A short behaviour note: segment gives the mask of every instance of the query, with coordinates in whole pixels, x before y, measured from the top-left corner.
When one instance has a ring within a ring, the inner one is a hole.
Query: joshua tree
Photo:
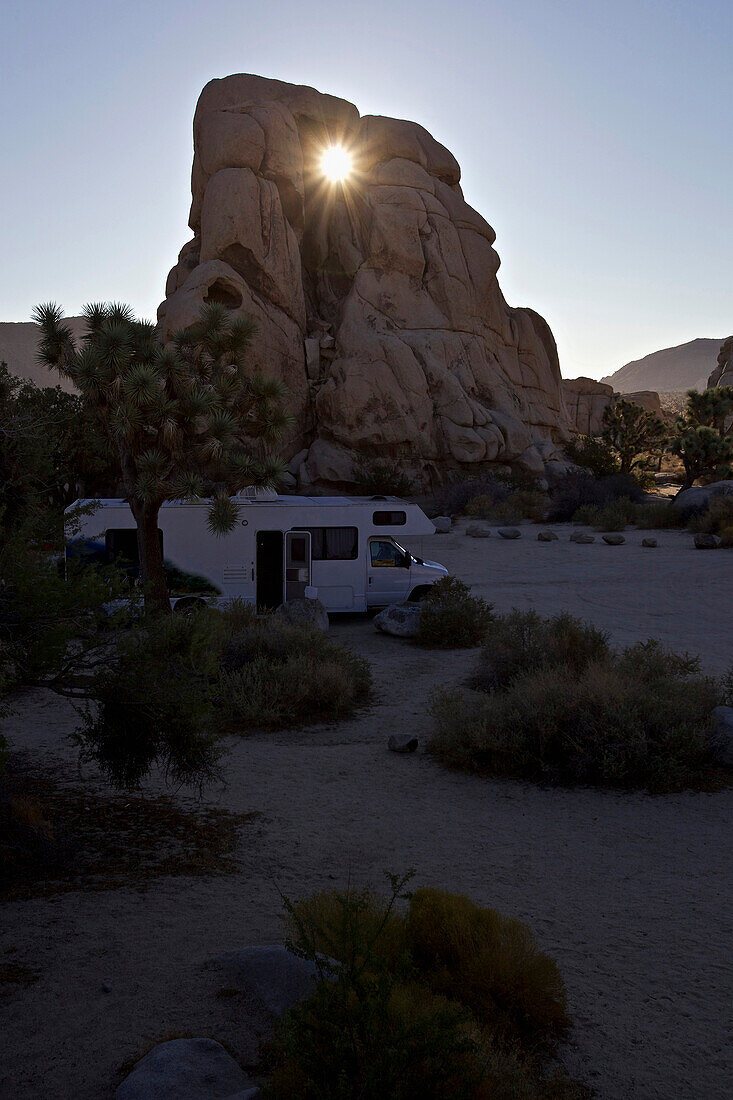
[[[647,471],[653,466],[653,457],[662,451],[668,438],[668,429],[664,422],[653,413],[646,411],[640,406],[621,398],[607,405],[603,414],[603,424],[602,439],[618,454],[621,474],[631,474]]]
[[[733,386],[723,386],[721,387],[710,387],[701,393],[695,390],[687,390],[687,407],[685,421],[686,425],[694,425],[710,427],[723,436],[733,434]]]
[[[198,322],[175,334],[169,345],[159,342],[154,324],[137,320],[125,305],[92,304],[83,309],[89,329],[77,348],[57,306],[49,303],[34,310],[34,319],[41,328],[40,358],[74,383],[84,402],[118,454],[126,496],[136,522],[140,565],[147,608],[166,612],[170,608],[158,531],[158,512],[164,501],[213,495],[208,524],[213,533],[224,534],[235,526],[238,511],[230,496],[249,484],[277,485],[285,469],[271,450],[290,420],[283,406],[285,391],[281,383],[246,368],[246,353],[256,328],[249,318],[231,318],[225,307],[214,303],[203,308]]]
[[[733,458],[733,444],[710,427],[691,424],[680,421],[677,426],[677,433],[670,446],[670,451],[680,457],[685,469],[685,481],[678,492],[690,488],[696,479],[703,477],[726,478],[731,475],[731,462]]]

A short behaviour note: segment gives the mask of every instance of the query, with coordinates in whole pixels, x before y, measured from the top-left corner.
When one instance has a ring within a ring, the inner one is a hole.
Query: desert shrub
[[[406,473],[398,461],[393,459],[364,456],[355,461],[353,466],[355,487],[358,491],[368,495],[392,495],[400,497],[406,497],[412,494],[415,488],[412,480]]]
[[[256,728],[274,730],[312,721],[341,719],[348,716],[368,700],[371,690],[371,671],[367,661],[331,641],[320,630],[278,622],[274,619],[250,617],[249,622],[238,612],[239,628],[230,638],[222,656],[222,672],[216,695],[218,714],[235,729],[241,732]]]
[[[665,529],[682,527],[684,523],[682,510],[670,500],[661,500],[637,505],[634,521],[637,527],[645,529]]]
[[[432,752],[447,764],[491,775],[561,783],[669,790],[708,784],[717,775],[712,710],[722,699],[722,684],[701,674],[698,660],[669,652],[653,640],[594,661],[575,673],[565,665],[547,666],[516,676],[506,690],[466,697],[460,692],[439,692],[430,703],[437,729],[429,745]]]
[[[549,1075],[535,1052],[565,1033],[565,990],[554,963],[538,951],[529,929],[459,897],[426,889],[410,895],[404,889],[410,876],[391,876],[391,897],[383,899],[369,891],[352,889],[322,894],[299,903],[286,902],[289,948],[317,965],[319,981],[313,996],[282,1019],[264,1053],[271,1078],[264,1095],[281,1100],[293,1097],[350,1100],[357,1095],[365,1100],[416,1100],[434,1096],[463,1100],[568,1100],[590,1094],[556,1067]]]
[[[608,442],[598,438],[580,435],[563,446],[569,459],[577,465],[590,471],[594,477],[599,478],[610,476],[618,473],[620,469],[620,464],[613,449]]]
[[[213,708],[225,635],[225,621],[213,611],[190,616],[163,616],[143,622],[110,647],[106,664],[97,672],[87,691],[94,704],[87,707],[83,724],[74,735],[84,759],[94,761],[115,787],[136,787],[156,764],[176,783],[202,783],[216,777],[222,749]]]
[[[546,494],[538,490],[513,490],[504,500],[497,500],[486,494],[475,497],[468,502],[465,509],[467,515],[494,522],[517,522],[523,519],[528,519],[539,523],[545,516],[549,502]]]
[[[711,497],[707,508],[692,515],[689,520],[688,526],[691,531],[697,533],[709,533],[720,535],[727,529],[733,528],[733,494],[717,493]]]
[[[504,690],[520,675],[560,666],[577,675],[593,662],[605,660],[610,652],[607,634],[565,612],[550,618],[542,618],[535,610],[515,611],[496,617],[486,635],[479,657],[478,668],[471,681],[473,686],[482,691]]]
[[[424,599],[418,625],[418,630],[415,640],[416,644],[430,648],[461,648],[480,645],[493,618],[491,606],[482,599],[471,595],[469,586],[454,577],[444,577],[430,588]]]
[[[536,478],[523,471],[495,471],[480,477],[460,479],[443,487],[435,493],[428,512],[433,515],[443,514],[453,516],[464,513],[479,515],[479,509],[493,509],[491,517],[507,518],[496,511],[510,499],[514,497],[510,519],[523,518],[523,514],[517,514],[528,508],[537,512],[540,496],[543,513],[547,506],[547,499],[539,489]],[[479,500],[471,511],[471,502]],[[533,518],[533,514],[526,517]]]
[[[572,473],[557,484],[552,492],[549,520],[553,522],[571,521],[580,507],[589,506],[601,507],[621,498],[627,498],[636,504],[643,499],[643,491],[632,477],[620,474],[607,477],[596,478],[586,473]]]
[[[573,517],[574,522],[586,523],[601,531],[607,532],[624,530],[629,524],[635,522],[637,514],[637,505],[627,497],[621,497],[603,505],[585,505],[576,512]]]

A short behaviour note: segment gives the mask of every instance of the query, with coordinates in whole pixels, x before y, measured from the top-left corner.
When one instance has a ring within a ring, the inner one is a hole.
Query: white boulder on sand
[[[408,638],[416,636],[418,630],[421,608],[418,604],[395,604],[384,609],[375,616],[373,622],[375,627],[378,631],[399,637]]]
[[[274,613],[275,617],[290,624],[300,626],[312,626],[324,632],[329,630],[329,619],[327,610],[319,599],[292,599],[280,605]]]
[[[674,504],[683,509],[702,510],[707,507],[712,497],[720,495],[728,495],[733,496],[733,479],[709,483],[704,486],[694,486],[679,493],[674,499]]]
[[[315,988],[317,972],[314,964],[291,953],[282,945],[252,946],[225,952],[210,961],[220,968],[228,985],[255,996],[261,1001],[268,1012],[275,1016],[281,1016],[290,1008],[308,998]]]
[[[221,1044],[209,1038],[182,1038],[159,1044],[140,1060],[129,1075],[115,1091],[115,1100],[162,1100],[166,1098],[178,1100],[223,1100],[236,1094],[245,1095],[252,1089],[259,1091]]]

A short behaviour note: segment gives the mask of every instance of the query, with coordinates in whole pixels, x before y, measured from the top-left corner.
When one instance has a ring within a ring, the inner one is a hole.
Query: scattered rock
[[[713,534],[705,533],[697,533],[694,537],[694,544],[696,549],[714,549],[720,546],[721,541],[719,537]]]
[[[558,536],[555,532],[547,530],[549,531],[541,531],[538,533],[537,540],[543,542],[549,542],[558,540]]]
[[[608,545],[613,546],[623,545],[626,541],[623,535],[616,533],[611,533],[609,534],[603,534],[602,537],[603,541]]]
[[[102,991],[106,994],[110,994],[112,991],[112,984],[106,981],[102,983]]]
[[[419,743],[417,737],[404,734],[394,734],[389,737],[388,744],[388,750],[398,753],[412,753],[416,751]]]
[[[172,1040],[158,1045],[141,1059],[115,1092],[115,1100],[161,1100],[164,1096],[181,1100],[212,1100],[240,1095],[249,1095],[252,1083],[234,1060],[218,1042],[207,1038],[188,1038]]]
[[[434,523],[436,533],[448,533],[451,531],[452,521],[450,517],[444,516],[439,516],[432,519],[433,525]]]
[[[211,960],[225,972],[227,985],[258,997],[268,1011],[275,1016],[281,1016],[290,1008],[308,998],[312,993],[316,984],[317,974],[315,964],[294,955],[282,945],[268,946],[253,946],[226,952]],[[251,1082],[246,1081],[238,1088],[249,1087]]]
[[[375,616],[374,621],[375,628],[379,631],[399,637],[410,638],[416,636],[422,609],[419,604],[395,604],[386,608]]]
[[[581,544],[589,544],[594,543],[596,537],[581,531],[576,531],[571,534],[569,541]]]
[[[650,537],[645,537],[642,541],[641,546],[647,548],[655,548],[658,546],[658,542],[656,538]]]
[[[322,603],[317,599],[293,599],[279,606],[273,615],[287,623],[299,626],[307,625],[315,627],[324,632],[328,632],[329,626],[328,612]]]
[[[498,535],[505,539],[516,539],[521,537],[521,532],[515,528],[498,528]]]
[[[466,535],[475,538],[485,538],[489,537],[491,533],[490,528],[482,524],[473,523],[468,525],[466,529]]]
[[[717,706],[713,711],[716,726],[715,731],[715,737],[717,744],[716,756],[719,762],[728,767],[733,767],[733,706]]]

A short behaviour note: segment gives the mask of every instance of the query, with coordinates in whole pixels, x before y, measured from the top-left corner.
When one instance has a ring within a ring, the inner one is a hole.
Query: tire
[[[419,602],[424,599],[430,590],[431,586],[425,585],[415,587],[408,597],[408,602]]]
[[[181,615],[190,615],[199,611],[207,607],[206,601],[198,597],[184,597],[177,600],[173,608],[173,613]]]

